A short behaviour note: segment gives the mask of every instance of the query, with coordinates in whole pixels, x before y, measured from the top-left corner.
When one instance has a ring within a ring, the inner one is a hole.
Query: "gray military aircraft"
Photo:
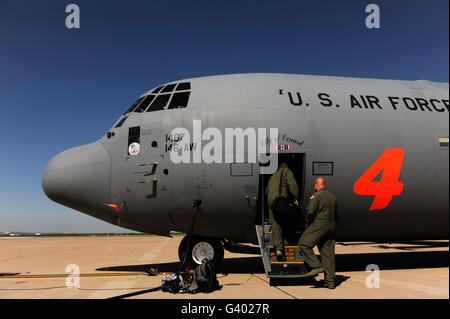
[[[342,241],[371,241],[433,239],[447,239],[449,220],[449,84],[424,80],[406,81],[281,74],[238,74],[194,78],[169,83],[146,92],[123,114],[105,136],[92,143],[67,150],[57,155],[48,163],[42,178],[43,189],[49,199],[112,224],[140,232],[170,236],[170,231],[193,232],[189,248],[185,236],[178,251],[181,259],[187,250],[190,263],[198,263],[206,256],[220,262],[223,257],[223,247],[229,248],[231,243],[258,243],[257,228],[267,222],[267,209],[264,188],[278,163],[287,162],[300,187],[300,201],[303,212],[313,191],[312,182],[318,176],[325,177],[329,188],[338,198],[338,216],[336,239]],[[219,140],[234,131],[234,140],[239,139],[239,129],[246,139],[241,144],[228,149],[229,141]],[[256,144],[258,148],[256,159],[252,152]]]

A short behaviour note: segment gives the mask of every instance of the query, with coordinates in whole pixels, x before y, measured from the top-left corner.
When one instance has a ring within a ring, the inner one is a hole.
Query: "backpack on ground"
[[[194,272],[192,284],[189,286],[188,291],[190,293],[202,293],[200,292],[208,293],[218,289],[219,287],[219,283],[217,279],[215,270],[213,262],[205,257],[200,265],[196,268]]]

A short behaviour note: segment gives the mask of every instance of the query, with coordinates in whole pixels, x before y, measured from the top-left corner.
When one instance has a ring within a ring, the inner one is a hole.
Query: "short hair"
[[[288,169],[288,164],[284,162],[280,164],[279,167],[280,168],[284,168]]]

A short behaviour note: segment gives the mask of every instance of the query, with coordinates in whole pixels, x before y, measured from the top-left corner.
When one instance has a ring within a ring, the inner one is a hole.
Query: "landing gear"
[[[219,270],[223,260],[224,254],[224,250],[220,240],[204,237],[192,235],[190,242],[190,246],[188,250],[187,247],[188,236],[184,237],[179,246],[178,253],[180,261],[182,262],[184,258],[187,250],[188,254],[186,258],[186,267],[196,268],[201,263],[204,258],[210,259],[214,264],[216,272]]]

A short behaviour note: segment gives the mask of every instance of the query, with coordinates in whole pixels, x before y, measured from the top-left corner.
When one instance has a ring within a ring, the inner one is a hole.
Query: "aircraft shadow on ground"
[[[341,254],[336,255],[336,272],[366,271],[367,266],[373,264],[377,265],[380,270],[394,270],[409,269],[449,267],[449,251],[438,251],[416,252],[405,251],[403,252],[381,253]],[[262,261],[260,256],[255,257],[230,258],[224,259],[222,266],[217,272],[224,274],[262,274],[265,272],[263,266]],[[134,265],[115,266],[98,268],[97,271],[105,271],[144,272],[152,268],[156,269],[160,272],[177,272],[181,262],[172,262],[170,263],[161,263]]]
[[[275,278],[277,279],[272,278],[269,283],[273,286],[313,286],[310,288],[324,288],[324,279],[318,280],[317,281],[317,277],[323,277],[323,273],[314,277],[298,278]],[[339,287],[342,283],[351,278],[352,277],[340,275],[337,274],[335,277],[335,288]]]
[[[449,241],[445,242],[439,241],[440,242],[420,241],[393,241],[391,242],[375,242],[353,243],[339,242],[335,245],[346,246],[356,246],[361,245],[361,246],[365,245],[366,246],[370,245],[373,247],[384,249],[393,249],[410,251],[419,249],[438,248],[445,247],[449,247]],[[402,244],[405,246],[398,246],[398,244]],[[396,246],[389,246],[393,244]]]
[[[245,274],[252,273],[264,273],[264,266],[263,268],[261,257],[256,257],[232,258],[226,258],[223,262],[221,268],[216,272],[225,274],[234,273],[241,273]],[[152,268],[157,269],[159,273],[166,272],[177,272],[180,266],[180,262],[173,262],[169,263],[162,263],[148,264],[134,265],[118,266],[106,267],[95,269],[98,271],[115,271],[132,272],[145,272]]]

